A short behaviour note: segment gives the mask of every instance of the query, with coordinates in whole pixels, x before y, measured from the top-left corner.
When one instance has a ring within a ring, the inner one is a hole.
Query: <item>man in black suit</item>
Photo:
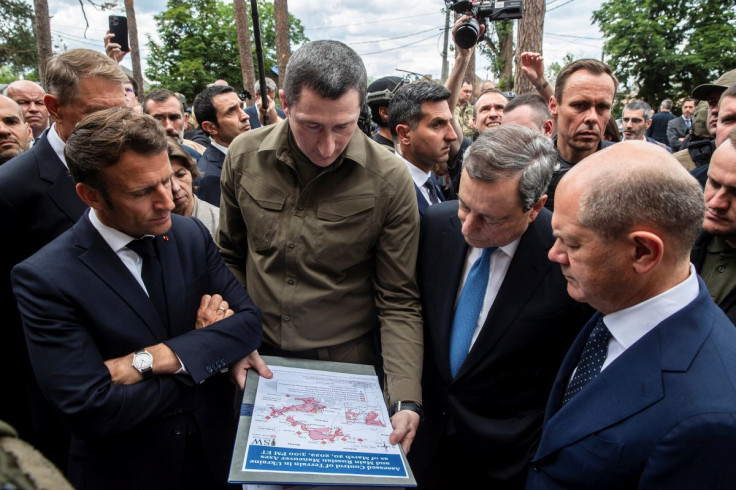
[[[220,178],[223,164],[228,148],[235,137],[249,130],[251,126],[249,116],[243,111],[243,103],[231,86],[212,85],[196,96],[193,106],[196,118],[202,129],[210,136],[210,145],[206,149],[198,163],[198,168],[204,172],[197,191],[198,197],[218,207],[220,203]]]
[[[64,152],[80,199],[91,208],[72,228],[14,268],[11,277],[23,320],[31,363],[43,394],[61,413],[73,432],[68,475],[76,489],[225,489],[235,429],[234,388],[221,370],[234,366],[234,375],[242,377],[242,368],[252,365],[268,378],[271,374],[255,350],[261,340],[261,314],[226,266],[208,230],[199,221],[172,215],[171,173],[165,132],[153,118],[122,108],[110,108],[83,119],[69,138]]]
[[[667,133],[668,122],[676,117],[670,112],[674,102],[670,99],[664,99],[661,103],[659,111],[651,117],[651,124],[646,132],[646,136],[666,145],[668,144]]]
[[[468,150],[460,183],[459,201],[449,201],[429,208],[423,218],[417,271],[425,326],[425,357],[422,386],[426,419],[408,457],[422,489],[471,488],[479,482],[489,489],[523,489],[527,467],[540,437],[545,405],[558,367],[575,336],[593,311],[567,295],[565,280],[559,268],[547,259],[547,253],[554,242],[550,224],[551,212],[544,208],[545,190],[553,174],[557,153],[549,140],[537,131],[516,125],[502,125],[483,132]],[[485,284],[474,281],[482,273],[486,274]]]
[[[116,62],[101,53],[85,49],[74,49],[51,57],[46,67],[47,93],[44,97],[44,103],[54,121],[51,127],[31,149],[0,166],[0,214],[6,238],[0,257],[2,265],[0,303],[6,319],[0,338],[0,344],[6,347],[0,366],[0,393],[13,395],[14,403],[0,403],[0,417],[13,425],[22,437],[36,446],[57,465],[63,467],[66,463],[65,454],[68,440],[53,435],[61,426],[52,422],[43,427],[37,409],[43,403],[30,371],[19,317],[10,284],[10,272],[13,266],[32,254],[73,225],[87,207],[76,195],[73,182],[69,176],[63,153],[65,142],[76,124],[87,114],[108,107],[125,105],[124,84],[128,79]],[[27,391],[38,396],[29,406]],[[36,430],[32,428],[30,415],[32,411],[36,422]],[[34,437],[42,433],[43,437]]]

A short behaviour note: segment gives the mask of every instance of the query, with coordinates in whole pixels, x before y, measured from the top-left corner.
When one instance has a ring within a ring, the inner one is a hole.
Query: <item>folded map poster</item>
[[[378,379],[371,366],[329,362],[296,360],[263,356],[274,374],[272,379],[260,378],[254,370],[249,370],[229,479],[230,483],[275,483],[297,485],[417,486],[400,445],[390,445],[389,438],[392,428]]]

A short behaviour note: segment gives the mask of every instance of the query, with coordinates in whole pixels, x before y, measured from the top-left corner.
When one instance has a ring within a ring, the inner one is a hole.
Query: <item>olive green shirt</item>
[[[419,216],[414,185],[403,162],[356,129],[341,157],[323,171],[315,173],[300,171],[289,144],[290,130],[287,121],[240,135],[230,146],[222,170],[221,218],[217,239],[224,260],[262,311],[265,342],[282,350],[299,351],[334,346],[357,340],[379,328],[389,402],[409,400],[422,401],[420,384],[423,346],[421,310],[415,276],[419,229]]]
[[[719,236],[713,236],[713,238],[708,246],[704,261],[700,271],[700,274],[707,286],[711,296],[715,303],[720,305],[729,293],[736,288],[736,250],[727,244],[723,237]]]

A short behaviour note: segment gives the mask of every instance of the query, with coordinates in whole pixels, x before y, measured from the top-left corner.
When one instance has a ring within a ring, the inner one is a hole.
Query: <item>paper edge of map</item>
[[[388,476],[362,476],[307,474],[284,472],[268,472],[250,471],[246,472],[242,470],[251,422],[251,415],[241,415],[239,418],[229,476],[229,483],[309,485],[342,485],[412,487],[416,487],[416,481],[407,460],[403,448],[400,452],[402,463],[408,477],[404,478]],[[268,365],[290,367],[351,374],[368,375],[376,376],[374,366],[326,361],[306,360],[269,356],[261,356]],[[242,405],[254,405],[258,384],[258,373],[252,369],[248,369],[247,381],[243,398]]]

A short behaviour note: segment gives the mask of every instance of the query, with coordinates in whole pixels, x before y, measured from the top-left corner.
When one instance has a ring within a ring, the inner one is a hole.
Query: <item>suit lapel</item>
[[[171,231],[163,235],[156,237],[154,242],[157,248],[163,274],[163,278],[169,317],[169,332],[172,337],[178,335],[194,328],[194,325],[187,326],[184,321],[185,307],[185,299],[184,280],[180,258],[178,251],[178,245],[174,235]]]
[[[553,265],[547,258],[547,251],[551,246],[549,239],[545,241],[539,234],[534,220],[530,225],[522,237],[500,288],[477,340],[473,345],[465,362],[458,373],[459,378],[476,363],[481,361],[495,345],[512,324],[531,299],[535,290],[545,274]]]
[[[461,226],[456,212],[449,217],[448,224],[442,228],[442,235],[439,240],[439,253],[435,255],[441,265],[441,269],[434,279],[441,285],[441,294],[437,295],[441,304],[438,309],[442,315],[437,324],[440,328],[430,334],[435,334],[434,344],[438,346],[438,364],[441,368],[443,376],[449,381],[453,380],[449,365],[449,346],[454,314],[455,301],[462,277],[468,246],[460,230]]]
[[[47,137],[42,137],[37,145],[33,147],[39,170],[39,177],[43,180],[50,183],[47,193],[49,197],[65,215],[69,217],[72,222],[76,222],[87,207],[84,203],[77,195],[75,189],[75,185],[67,169],[49,143]]]
[[[80,261],[111,288],[138,315],[158,341],[162,341],[168,338],[167,332],[153,304],[135,279],[116,254],[94,228],[85,215],[74,227],[74,239],[76,244],[83,249],[79,256]]]
[[[564,361],[554,385],[548,405],[542,437],[535,459],[539,460],[589,435],[611,426],[647,408],[665,397],[662,372],[683,372],[687,370],[713,328],[714,322],[710,313],[721,314],[711,300],[707,289],[702,279],[698,278],[700,293],[695,300],[673,315],[663,321],[613,361],[601,374],[565,405],[560,407],[562,395],[571,374],[577,363],[590,332],[597,321],[598,315],[594,316],[575,341]]]

